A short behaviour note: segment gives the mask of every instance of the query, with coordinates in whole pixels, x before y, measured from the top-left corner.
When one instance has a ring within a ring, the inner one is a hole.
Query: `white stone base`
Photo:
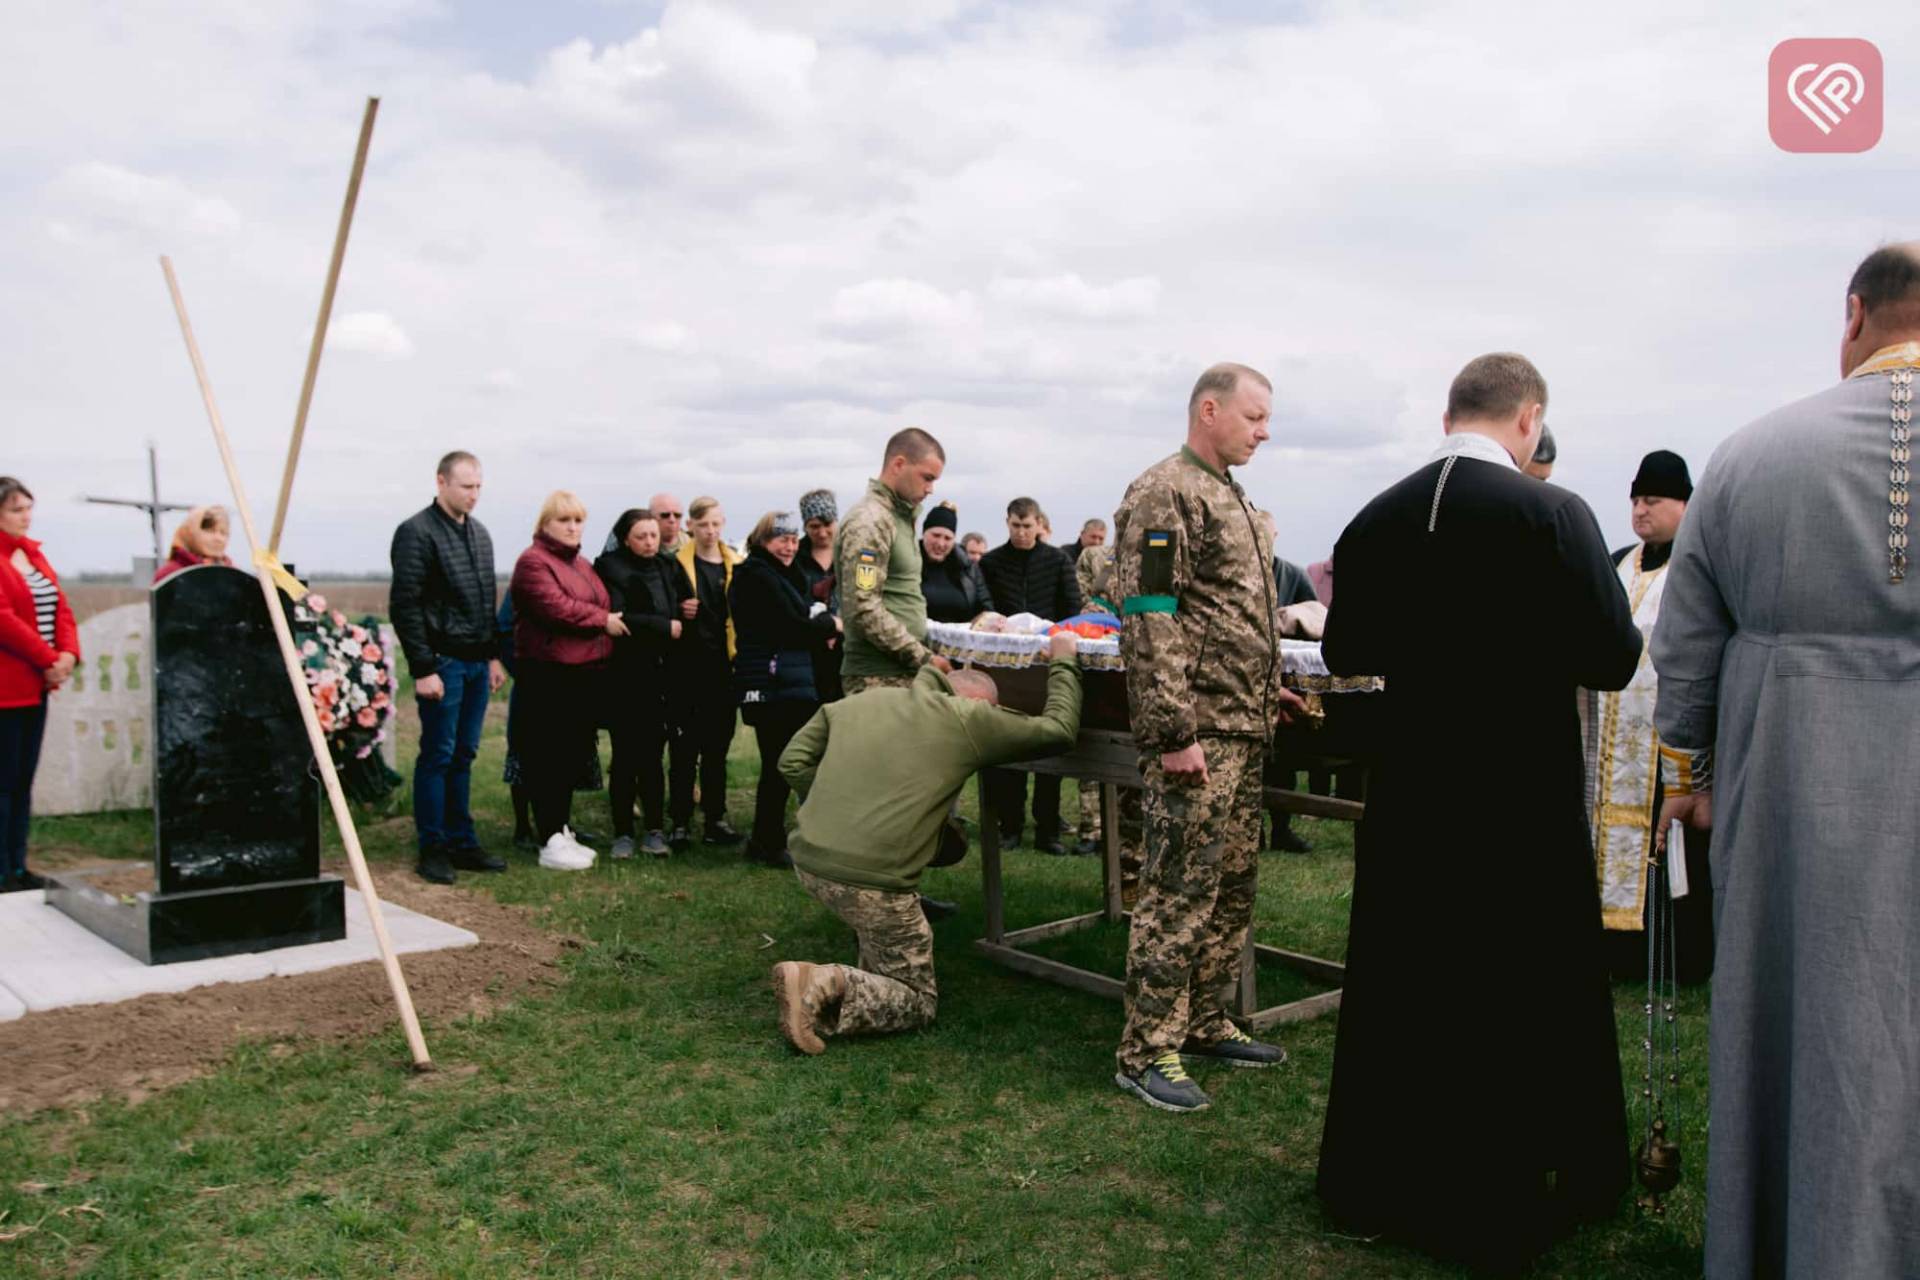
[[[0,1022],[22,1017],[28,1012],[78,1005],[116,1002],[151,993],[177,992],[201,986],[313,972],[379,958],[362,897],[350,887],[346,891],[347,938],[339,941],[284,948],[280,950],[153,966],[143,964],[62,913],[46,906],[42,890],[0,895]],[[477,934],[383,901],[383,914],[395,949],[402,954],[477,945]]]

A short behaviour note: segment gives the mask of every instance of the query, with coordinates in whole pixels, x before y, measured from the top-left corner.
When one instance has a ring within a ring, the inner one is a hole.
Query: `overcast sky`
[[[1642,452],[1670,446],[1700,469],[1717,441],[1759,413],[1835,381],[1844,283],[1857,260],[1881,241],[1920,237],[1920,5],[1874,4],[1121,3],[812,0],[811,4],[364,0],[13,0],[8,74],[0,78],[0,269],[8,285],[0,347],[10,418],[0,464],[37,492],[36,531],[62,572],[123,567],[148,541],[138,514],[81,505],[79,494],[145,491],[144,441],[158,442],[164,496],[194,502],[229,498],[155,258],[171,254],[261,523],[269,518],[364,97],[383,99],[283,552],[306,570],[382,569],[393,524],[429,500],[434,459],[457,446],[484,458],[482,517],[508,567],[549,489],[580,492],[596,531],[658,489],[721,497],[733,536],[818,483],[854,501],[892,429],[919,424],[944,440],[961,524],[1001,540],[1007,498],[1038,497],[1066,542],[1087,515],[1109,515],[1130,477],[1179,444],[1187,389],[1209,361],[1241,359],[1276,381],[1275,433],[1241,478],[1278,520],[1282,555],[1320,559],[1357,508],[1432,450],[1449,378],[1474,354],[1515,348],[1546,373],[1563,483],[1588,497],[1613,543],[1628,542],[1627,485]],[[1873,39],[1887,63],[1885,139],[1864,156],[1788,156],[1768,141],[1764,77],[1771,46],[1794,35]]]

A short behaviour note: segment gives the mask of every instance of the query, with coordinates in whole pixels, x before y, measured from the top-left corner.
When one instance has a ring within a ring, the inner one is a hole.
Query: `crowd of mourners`
[[[793,509],[761,513],[738,545],[727,539],[728,516],[717,497],[658,493],[597,531],[576,494],[557,490],[545,499],[504,594],[498,590],[490,534],[473,512],[483,484],[475,455],[455,450],[439,461],[434,501],[399,525],[393,540],[390,616],[415,684],[423,735],[413,785],[421,877],[450,884],[460,870],[502,871],[506,860],[480,846],[468,805],[469,781],[488,701],[511,677],[505,770],[515,813],[515,841],[550,869],[584,869],[603,846],[610,858],[667,857],[693,845],[742,846],[746,861],[789,868],[786,821],[790,792],[776,762],[818,707],[843,697],[841,597],[834,566],[839,509],[835,493],[820,487],[800,495]],[[918,533],[926,614],[931,621],[967,623],[989,612],[1067,618],[1083,606],[1075,565],[1083,551],[1106,543],[1106,521],[1089,519],[1067,547],[1053,546],[1048,516],[1032,498],[1020,497],[1006,508],[1007,539],[995,549],[981,532],[961,532],[952,502],[931,506]],[[743,833],[728,810],[726,758],[740,721],[751,728],[761,762],[751,818]],[[1060,854],[1093,852],[1092,838],[1071,842],[1061,822],[1059,780],[1043,779],[1035,788],[1033,847]],[[1004,842],[1019,842],[1024,830],[1024,774],[995,775],[996,810]],[[592,831],[574,822],[574,796],[605,791],[611,830]],[[600,734],[611,746],[603,777]]]

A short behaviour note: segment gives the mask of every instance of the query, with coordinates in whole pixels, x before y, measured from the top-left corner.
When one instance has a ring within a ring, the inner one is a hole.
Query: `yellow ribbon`
[[[265,567],[277,586],[296,602],[303,600],[309,592],[306,586],[286,569],[276,554],[267,549],[257,549],[252,557],[255,567]]]

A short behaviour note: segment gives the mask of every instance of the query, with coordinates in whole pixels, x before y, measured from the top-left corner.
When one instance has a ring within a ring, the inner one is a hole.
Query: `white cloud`
[[[354,312],[334,318],[329,325],[328,349],[335,351],[361,353],[388,360],[406,359],[414,353],[413,343],[399,323],[390,315],[383,312]],[[488,376],[489,383],[503,372],[509,380],[514,376],[504,370]]]
[[[692,343],[692,334],[686,326],[672,321],[663,321],[642,326],[633,335],[634,343],[643,349],[664,353],[674,353],[685,349]]]
[[[49,193],[55,202],[69,211],[69,218],[106,230],[130,230],[148,234],[218,237],[237,231],[243,221],[238,210],[225,199],[198,193],[176,176],[143,173],[100,160],[69,167],[54,180]],[[75,228],[68,224],[53,224],[70,237],[76,234]]]
[[[498,368],[488,371],[480,380],[480,389],[485,393],[495,395],[511,395],[523,389],[523,381],[512,369]]]
[[[926,282],[902,277],[869,280],[836,290],[827,309],[824,323],[840,332],[882,338],[916,330],[945,329],[972,323],[978,317],[974,301],[968,293],[949,294]]]
[[[989,287],[992,298],[1040,313],[1093,320],[1146,318],[1154,313],[1162,290],[1158,279],[1151,276],[1130,277],[1105,286],[1091,285],[1074,272],[1041,278],[1008,276],[996,278]]]

